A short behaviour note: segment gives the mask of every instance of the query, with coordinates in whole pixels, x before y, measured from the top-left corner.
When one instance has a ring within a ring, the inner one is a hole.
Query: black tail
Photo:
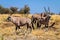
[[[55,25],[55,21],[54,23],[49,27],[53,27]]]

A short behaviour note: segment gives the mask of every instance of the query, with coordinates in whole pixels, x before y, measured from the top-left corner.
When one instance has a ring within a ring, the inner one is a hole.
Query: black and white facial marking
[[[11,17],[10,16],[6,19],[9,21],[11,21]]]

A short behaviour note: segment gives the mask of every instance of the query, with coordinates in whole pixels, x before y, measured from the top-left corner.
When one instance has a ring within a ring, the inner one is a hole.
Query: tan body
[[[35,23],[37,22],[37,26],[38,28],[41,27],[41,23],[42,24],[46,25],[44,26],[47,27],[49,22],[50,16],[44,13],[40,13],[42,14],[34,14],[32,17],[32,22]]]
[[[7,19],[13,23],[15,24],[16,28],[16,30],[21,28],[19,27],[22,26],[27,25],[27,29],[30,28],[32,29],[32,23],[30,18],[24,17],[19,17],[9,16]]]

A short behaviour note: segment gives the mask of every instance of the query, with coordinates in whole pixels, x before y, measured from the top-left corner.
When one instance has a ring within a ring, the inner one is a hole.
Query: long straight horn
[[[45,12],[47,13],[46,7],[44,7]]]
[[[50,7],[48,7],[48,11],[50,14]]]

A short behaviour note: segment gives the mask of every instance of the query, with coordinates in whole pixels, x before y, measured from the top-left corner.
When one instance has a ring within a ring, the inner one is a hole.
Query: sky
[[[60,0],[0,0],[0,5],[2,5],[4,7],[8,8],[12,6],[14,7],[18,7],[20,9],[24,7],[24,5],[28,5],[30,8],[30,12],[33,13],[39,13],[44,12],[44,8],[45,6],[47,10],[49,6],[50,7],[50,11],[55,13],[59,13],[60,11]]]

